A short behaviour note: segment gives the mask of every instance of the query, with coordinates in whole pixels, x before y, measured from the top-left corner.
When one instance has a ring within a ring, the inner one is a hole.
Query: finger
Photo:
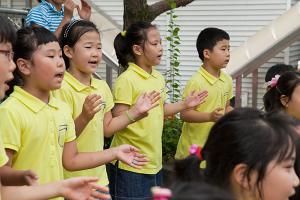
[[[82,177],[83,181],[91,183],[93,182],[97,182],[99,179],[100,178],[94,177]]]
[[[136,152],[140,152],[141,151],[137,148],[133,146],[129,145],[130,147],[130,151]]]
[[[91,187],[96,190],[98,190],[102,192],[109,192],[109,188],[108,187],[99,185],[95,183],[90,183]]]
[[[94,99],[91,100],[92,106],[94,108],[95,108],[101,104],[102,106],[103,103],[101,98],[99,99],[94,98]]]

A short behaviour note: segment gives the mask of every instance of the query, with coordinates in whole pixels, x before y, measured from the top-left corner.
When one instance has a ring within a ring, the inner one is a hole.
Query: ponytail
[[[114,41],[114,46],[117,58],[119,63],[122,70],[120,71],[125,71],[128,67],[128,62],[135,62],[135,58],[136,56],[133,51],[132,49],[133,45],[140,45],[144,49],[144,45],[147,40],[147,33],[150,28],[156,28],[156,26],[151,24],[151,23],[140,21],[142,22],[137,22],[130,25],[127,31],[122,32],[117,35]]]

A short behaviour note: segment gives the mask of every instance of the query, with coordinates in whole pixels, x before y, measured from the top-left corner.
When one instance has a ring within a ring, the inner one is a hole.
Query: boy
[[[82,7],[80,10],[79,6],[74,3],[73,0],[39,0],[39,5],[31,9],[28,14],[26,20],[26,26],[41,26],[49,30],[55,34],[58,39],[63,26],[71,21],[73,17],[73,12],[75,8],[76,8],[81,19],[89,20],[91,15],[91,8],[85,0],[81,0]]]
[[[224,73],[221,69],[226,67],[230,59],[229,44],[230,36],[224,31],[217,28],[205,28],[198,36],[196,46],[200,58],[203,62],[203,64],[200,68],[192,77],[188,82],[183,93],[183,98],[184,98],[193,91],[208,90],[208,96],[205,102],[194,109],[196,110],[185,110],[180,113],[181,118],[184,122],[182,129],[182,133],[180,137],[175,158],[180,159],[184,158],[189,155],[189,149],[192,144],[196,144],[200,146],[204,145],[207,139],[211,127],[217,120],[232,109],[230,105],[230,99],[233,97],[232,92],[232,80],[230,76]]]

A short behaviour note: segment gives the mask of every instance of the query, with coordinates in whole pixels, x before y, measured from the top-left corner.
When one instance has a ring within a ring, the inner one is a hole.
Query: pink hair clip
[[[151,190],[153,195],[153,199],[156,200],[168,200],[172,195],[172,193],[170,189],[158,187],[152,187]]]
[[[275,75],[275,77],[271,79],[271,80],[267,82],[267,86],[272,88],[276,86],[279,78],[280,78],[280,75],[276,74],[278,75]]]
[[[204,160],[202,154],[202,148],[199,146],[195,144],[192,144],[189,150],[190,155],[196,155],[201,161]]]

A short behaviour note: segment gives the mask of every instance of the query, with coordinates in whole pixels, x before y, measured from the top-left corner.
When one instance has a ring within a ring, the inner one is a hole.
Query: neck
[[[219,78],[221,70],[220,69],[210,65],[208,63],[204,63],[203,66],[205,70],[215,77]]]
[[[137,65],[145,71],[150,74],[152,73],[152,66],[145,64],[145,63],[138,60],[137,60],[135,64]]]
[[[50,93],[50,91],[44,90],[39,90],[35,88],[28,86],[26,86],[26,85],[21,88],[23,89],[27,92],[39,99],[47,104],[49,103]]]
[[[72,75],[80,82],[85,85],[90,86],[91,84],[91,80],[92,74],[84,73],[78,70],[75,69],[77,68],[70,67],[67,71]]]

